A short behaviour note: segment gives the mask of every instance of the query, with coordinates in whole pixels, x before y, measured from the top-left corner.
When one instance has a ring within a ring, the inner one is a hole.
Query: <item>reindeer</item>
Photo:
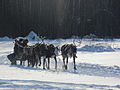
[[[49,63],[50,65],[50,58],[54,58],[55,60],[55,67],[57,70],[57,61],[56,57],[58,53],[58,49],[59,51],[58,47],[56,47],[52,44],[45,44],[44,41],[46,37],[41,36],[40,39],[41,37],[41,43],[38,42],[35,46],[36,46],[34,50],[36,58],[37,58],[39,62],[39,66],[41,66],[41,57],[43,57],[43,69],[45,69],[46,59],[49,61],[47,62],[48,64],[47,68],[49,69],[50,67]]]
[[[46,55],[47,49],[46,44],[38,43],[34,45],[36,46],[34,49],[35,56],[37,59],[38,62],[39,60],[39,66],[41,66],[41,57],[43,57],[43,61],[45,61],[46,57]],[[36,66],[38,63],[37,61]]]
[[[31,65],[33,67],[36,65],[37,68],[38,61],[35,54],[34,49],[35,49],[35,45],[31,45],[33,46],[28,46],[24,47],[23,56],[24,54],[23,58],[27,60],[28,60],[28,67]]]
[[[59,52],[59,48],[54,46],[53,44],[49,44],[48,46],[47,44],[47,50],[46,57],[48,60],[48,69],[50,69],[50,58],[54,58],[55,62],[55,69],[57,69],[57,58],[56,58]]]
[[[75,40],[75,37],[73,40],[73,44],[66,44],[62,45],[61,50],[61,52],[63,60],[63,68],[67,69],[68,61],[69,57],[73,57],[74,69],[75,70],[77,70],[76,65],[75,59],[77,58],[76,53],[77,55],[77,47],[81,45],[82,40],[82,36],[81,39],[77,40]],[[76,41],[78,43],[78,45],[75,43]]]
[[[41,66],[41,57],[43,57],[43,69],[45,69],[46,58],[48,60],[48,64],[47,68],[49,69],[50,67],[49,63],[50,65],[50,58],[54,58],[55,60],[55,67],[57,70],[57,58],[56,60],[57,53],[57,49],[58,51],[57,46],[56,48],[53,44],[49,44],[41,43],[39,44],[38,42],[34,50],[36,57],[40,63],[39,66]]]
[[[61,51],[63,59],[63,66],[66,70],[67,68],[68,62],[68,58],[71,57],[73,57],[74,69],[74,70],[78,69],[76,67],[75,57],[76,59],[77,55],[76,57],[77,49],[75,45],[71,44],[65,44],[61,47]],[[66,59],[66,60],[65,61],[65,59]]]

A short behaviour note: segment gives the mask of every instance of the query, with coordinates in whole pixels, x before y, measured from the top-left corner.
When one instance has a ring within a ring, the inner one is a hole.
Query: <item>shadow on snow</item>
[[[115,88],[117,89],[120,88],[120,85],[112,86],[107,85],[103,85],[89,84],[81,84],[71,83],[57,82],[42,81],[30,80],[8,80],[0,79],[0,88],[4,89],[8,88],[6,89],[14,89],[12,88],[17,89],[60,89],[60,90],[62,89],[66,89],[70,88],[71,89],[76,88],[77,89],[84,88],[99,89],[103,89],[108,88],[106,89],[110,88],[108,89],[112,88],[116,89]]]
[[[73,70],[73,63],[69,63],[68,68],[68,70],[64,70],[61,68],[60,67],[56,70],[52,68],[49,70],[45,69],[47,70],[43,70],[42,68],[38,67],[36,68],[23,66],[17,65],[10,66],[12,65],[9,66],[12,67],[16,67],[21,69],[32,70],[46,71],[49,72],[55,72],[62,73],[60,72],[75,74],[85,75],[94,76],[110,77],[115,77],[120,78],[120,67],[116,66],[104,66],[97,64],[83,63],[78,63],[77,66],[77,70]]]

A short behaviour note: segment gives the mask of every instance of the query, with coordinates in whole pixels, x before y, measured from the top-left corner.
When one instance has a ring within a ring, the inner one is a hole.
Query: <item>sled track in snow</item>
[[[104,66],[97,64],[82,63],[77,63],[77,69],[75,72],[73,69],[73,65],[72,64],[74,63],[69,63],[69,67],[68,70],[64,70],[60,67],[59,66],[57,70],[54,69],[54,65],[52,65],[53,67],[52,66],[50,70],[45,70],[48,72],[54,72],[52,73],[56,72],[60,73],[61,72],[74,74],[85,75],[94,76],[109,77],[113,77],[120,78],[120,67],[116,66]],[[10,66],[12,65],[9,66],[11,67],[15,67],[21,69],[32,70],[39,71],[43,71],[42,67],[35,68],[23,66],[17,65]]]

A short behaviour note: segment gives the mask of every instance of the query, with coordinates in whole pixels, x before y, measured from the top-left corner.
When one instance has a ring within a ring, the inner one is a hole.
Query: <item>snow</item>
[[[30,41],[34,41],[32,40],[36,41],[40,40],[39,36],[35,33],[32,31],[28,34],[29,35],[24,38],[26,38]]]
[[[1,38],[0,37],[0,41],[9,41],[13,39],[6,36]]]
[[[60,71],[44,70],[39,69],[25,68],[16,67],[4,66],[2,65],[1,67],[3,68],[0,72],[3,77],[0,79],[0,88],[3,89],[36,89],[119,89],[119,85],[120,79],[112,77],[109,78],[109,77],[90,76],[86,75],[81,75],[73,73],[67,72],[62,71],[61,73]],[[8,73],[9,71],[9,75]],[[8,75],[5,75],[6,74]]]
[[[83,46],[84,47],[77,49],[80,51],[94,52],[114,52],[115,51],[111,46],[107,46],[97,45],[87,45]]]
[[[13,52],[14,43],[10,39],[9,41],[5,41],[1,40],[0,43],[0,89],[3,90],[12,90],[10,89],[19,90],[27,90],[32,89],[32,90],[36,89],[37,90],[50,89],[61,90],[61,89],[76,90],[120,90],[120,44],[120,40],[119,39],[111,41],[101,40],[93,41],[84,39],[81,44],[81,45],[77,47],[78,52],[77,55],[78,58],[76,60],[77,69],[75,72],[73,69],[72,57],[69,60],[68,70],[63,70],[62,67],[62,57],[60,56],[57,57],[58,63],[58,68],[59,69],[55,70],[54,66],[54,59],[51,59],[50,70],[43,70],[42,67],[33,67],[35,68],[25,66],[15,65],[11,66],[10,63],[11,62],[7,59],[7,55]],[[60,46],[66,43],[72,43],[73,39],[58,39],[54,40],[45,40],[45,43],[52,43]],[[31,41],[28,43],[30,44],[34,44],[37,42],[37,38],[36,41]],[[30,41],[30,39],[30,37],[35,34],[28,35]]]

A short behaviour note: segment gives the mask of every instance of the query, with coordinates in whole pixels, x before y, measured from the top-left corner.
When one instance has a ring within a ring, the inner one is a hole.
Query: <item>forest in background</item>
[[[15,38],[16,37],[21,36],[25,36],[31,31],[33,31],[39,35],[44,36],[51,39],[58,38],[68,38],[72,36],[80,36],[89,35],[90,33],[94,34],[99,37],[112,37],[116,38],[120,36],[120,1],[118,0],[0,0],[0,37],[7,36]]]

